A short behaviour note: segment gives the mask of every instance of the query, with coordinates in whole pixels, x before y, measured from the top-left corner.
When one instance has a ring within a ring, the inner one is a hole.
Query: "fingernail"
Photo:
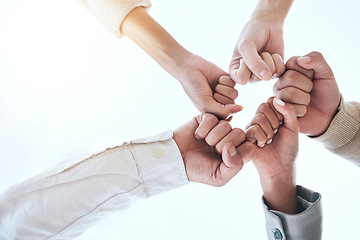
[[[285,104],[283,101],[277,98],[274,98],[274,99],[276,103],[277,104],[281,106],[284,106]]]
[[[262,143],[260,142],[258,143],[260,148],[263,148],[265,145],[265,143]]]
[[[312,60],[312,58],[308,56],[302,56],[304,57],[299,57],[297,60],[303,63],[310,63]]]
[[[267,80],[271,78],[272,77],[270,71],[269,71],[266,69],[262,70],[262,72],[261,70],[260,75],[263,80]]]
[[[279,77],[277,73],[276,73],[271,77],[274,79],[278,78]]]
[[[275,135],[278,131],[278,129],[275,129],[274,132]]]
[[[235,156],[237,152],[234,146],[231,146],[230,150],[229,148],[229,152],[230,156],[234,157]]]
[[[233,110],[233,113],[237,113],[243,110],[245,108],[243,106],[237,105],[236,105]]]
[[[269,139],[266,143],[267,145],[271,144],[273,140],[271,139]]]

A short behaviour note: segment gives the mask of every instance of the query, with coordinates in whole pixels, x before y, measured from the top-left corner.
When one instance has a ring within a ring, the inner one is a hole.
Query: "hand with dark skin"
[[[287,72],[280,78],[274,86],[274,95],[286,102],[293,104],[298,109],[303,109],[303,113],[301,118],[299,118],[300,132],[310,136],[318,136],[323,134],[328,128],[332,120],[337,113],[337,109],[340,103],[341,95],[336,82],[333,72],[321,54],[317,52],[313,52],[301,57],[298,56],[290,58],[286,64]]]
[[[258,172],[266,203],[270,210],[275,210],[290,214],[294,214],[298,213],[296,191],[295,168],[295,161],[298,151],[298,122],[296,116],[295,109],[290,104],[286,104],[278,99],[270,98],[268,102],[260,106],[257,113],[246,132],[247,141],[238,147],[237,150],[246,162],[252,161]]]

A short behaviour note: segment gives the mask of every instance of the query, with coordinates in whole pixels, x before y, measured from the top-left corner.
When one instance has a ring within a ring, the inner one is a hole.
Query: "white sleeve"
[[[128,14],[135,8],[140,6],[146,8],[144,9],[149,9],[152,3],[148,0],[78,0],[107,28],[114,36],[121,37],[122,35],[120,31],[120,27],[123,21]]]
[[[173,133],[169,131],[153,137],[134,141],[109,149],[84,159],[68,160],[30,179],[11,187],[0,195],[0,239],[71,239],[82,234],[85,230],[94,225],[107,214],[115,211],[124,210],[140,198],[146,198],[170,190],[188,183],[186,172],[181,155],[175,142],[172,138]]]

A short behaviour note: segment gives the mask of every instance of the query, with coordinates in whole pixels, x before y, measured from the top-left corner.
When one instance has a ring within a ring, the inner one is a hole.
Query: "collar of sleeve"
[[[335,116],[326,132],[322,135],[314,138],[316,140],[322,143],[326,148],[331,149],[336,149],[342,147],[350,142],[356,135],[360,128],[360,112],[358,108],[353,103],[344,102],[343,96],[338,109],[338,113]]]
[[[269,210],[263,198],[262,197],[262,202],[266,220],[267,233],[269,239],[300,239],[317,240],[321,239],[322,231],[322,216],[321,195],[318,193],[305,188],[301,186],[297,186],[297,194],[299,210],[299,214],[288,214],[277,211]]]
[[[173,139],[173,131],[168,131],[159,134],[153,137],[135,140],[127,144],[136,163],[138,169],[139,175],[145,190],[145,193],[147,197],[173,189],[188,183],[189,182],[182,157],[177,145]]]

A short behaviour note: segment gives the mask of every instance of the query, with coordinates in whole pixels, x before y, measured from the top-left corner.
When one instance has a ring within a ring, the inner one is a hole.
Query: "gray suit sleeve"
[[[297,195],[299,214],[287,214],[277,211],[269,210],[267,206],[264,198],[262,199],[266,222],[266,227],[268,238],[270,240],[317,240],[321,239],[322,233],[322,218],[321,195],[318,193],[305,188],[301,186],[297,186]]]

